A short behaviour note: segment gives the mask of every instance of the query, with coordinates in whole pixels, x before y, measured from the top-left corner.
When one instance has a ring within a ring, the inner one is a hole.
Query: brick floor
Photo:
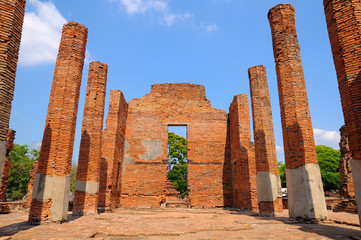
[[[216,209],[182,209],[118,209],[111,213],[105,213],[98,215],[92,215],[80,217],[75,217],[69,214],[69,221],[63,224],[46,224],[38,226],[27,225],[27,213],[23,210],[6,215],[0,215],[0,239],[116,239],[201,239],[350,239],[357,239],[361,237],[360,227],[343,224],[338,224],[331,221],[320,223],[312,223],[298,222],[287,218],[287,211],[274,218],[261,217],[254,214],[232,210]],[[340,213],[333,213],[329,211],[329,217],[338,221],[358,224],[358,218],[356,214]]]

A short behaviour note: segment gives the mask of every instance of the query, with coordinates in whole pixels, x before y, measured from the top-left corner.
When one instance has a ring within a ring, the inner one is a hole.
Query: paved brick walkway
[[[119,209],[112,213],[105,213],[98,215],[79,217],[69,216],[69,221],[63,224],[52,224],[36,226],[26,225],[28,213],[23,210],[6,215],[0,215],[0,239],[125,239],[145,239],[149,240],[162,239],[172,240],[177,239],[220,239],[224,240],[233,239],[348,239],[361,239],[361,232],[359,227],[345,224],[337,224],[331,221],[320,223],[309,223],[293,221],[287,218],[287,211],[275,218],[260,217],[254,214],[230,210],[216,209]],[[358,224],[358,217],[354,214],[329,212],[330,218],[338,221]]]

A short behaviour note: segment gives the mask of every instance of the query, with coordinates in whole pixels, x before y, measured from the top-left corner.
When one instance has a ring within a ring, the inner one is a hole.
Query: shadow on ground
[[[231,215],[232,214],[246,215],[254,217],[258,220],[269,221],[277,221],[289,225],[297,226],[300,231],[321,235],[331,239],[345,239],[346,236],[350,239],[361,239],[361,231],[355,230],[350,228],[346,225],[340,224],[335,226],[336,223],[332,221],[319,222],[307,221],[300,221],[286,217],[270,217],[262,216],[257,213],[248,212],[237,210],[229,210]]]

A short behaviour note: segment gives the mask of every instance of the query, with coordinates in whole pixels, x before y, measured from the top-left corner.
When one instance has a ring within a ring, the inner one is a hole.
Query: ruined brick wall
[[[251,141],[250,114],[248,96],[247,94],[241,94],[235,96],[230,106],[229,111],[230,137],[231,160],[232,174],[233,200],[232,206],[247,210],[251,210],[255,211],[258,209],[257,198],[256,167],[254,145]]]
[[[81,138],[77,171],[75,192],[73,210],[73,214],[78,215],[97,214],[99,193],[98,195],[100,172],[101,152],[104,110],[108,67],[106,64],[99,62],[91,62],[89,66],[88,81],[84,108],[82,128],[82,134]]]
[[[87,38],[87,28],[80,24],[74,22],[70,22],[64,25],[58,54],[55,69],[51,91],[41,150],[40,154],[29,216],[29,222],[34,224],[43,221],[63,221],[66,219],[69,188],[72,157],[77,114],[80,89],[85,53]],[[55,192],[48,190],[56,187],[62,190]]]
[[[348,139],[345,125],[343,125],[340,129],[340,142],[339,144],[340,148],[341,156],[339,164],[340,180],[339,193],[341,197],[346,198],[354,197],[355,195],[353,182],[352,178],[351,163],[351,153],[349,147]]]
[[[165,201],[165,193],[166,189],[168,125],[180,125],[187,126],[188,156],[188,181],[189,197],[192,207],[204,207],[225,206],[225,200],[230,193],[230,182],[225,182],[224,169],[227,161],[225,157],[227,134],[227,113],[222,110],[214,109],[205,95],[205,88],[199,85],[191,84],[156,84],[151,87],[151,92],[142,98],[129,101],[126,131],[126,138],[121,177],[121,206],[126,207],[160,207],[161,203]]]
[[[4,202],[6,199],[6,192],[8,185],[8,179],[10,175],[10,172],[12,164],[11,160],[9,159],[9,155],[10,151],[14,148],[13,143],[15,139],[15,134],[17,132],[11,129],[10,129],[7,131],[6,138],[6,153],[5,162],[2,179],[1,178],[0,197],[0,202]]]
[[[295,23],[295,10],[291,4],[278,4],[269,11],[268,16],[271,28],[274,54],[276,67],[281,114],[283,138],[285,157],[289,213],[291,217],[310,218],[318,218],[322,219],[327,217],[327,212],[325,203],[320,171],[316,154],[312,124],[310,114],[300,51]]]
[[[11,106],[15,84],[15,78],[22,31],[26,0],[2,0],[0,3],[0,90],[0,119],[1,117],[0,126],[0,142],[5,140],[9,125]]]
[[[360,42],[361,32],[361,2],[358,0],[324,0],[325,12],[328,30],[338,82],[343,112],[347,129],[350,149],[354,156],[354,159],[361,160],[361,134],[359,134],[361,127],[360,89],[361,87],[361,46]]]
[[[120,206],[121,167],[123,162],[123,158],[125,138],[126,120],[127,119],[128,105],[122,92],[118,90],[111,90],[109,104],[109,109],[106,122],[106,127],[103,131],[102,146],[102,152],[101,169],[100,173],[101,177],[99,197],[99,210],[104,211],[116,208]]]
[[[255,155],[257,170],[257,176],[258,200],[260,213],[271,214],[283,211],[282,200],[282,194],[276,152],[276,146],[275,142],[270,98],[267,81],[266,68],[263,66],[254,66],[249,69],[249,76],[251,97],[255,148]]]

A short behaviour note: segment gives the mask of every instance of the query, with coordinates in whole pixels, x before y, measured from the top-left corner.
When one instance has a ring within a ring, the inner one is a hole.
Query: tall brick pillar
[[[0,3],[0,176],[2,179],[6,156],[6,135],[9,128],[9,123],[14,90],[17,64],[21,38],[26,0],[2,0]],[[0,188],[1,186],[1,180],[0,182]]]
[[[361,0],[324,0],[324,6],[328,30],[338,82],[342,106],[352,159],[351,161],[352,173],[357,205],[361,206],[361,44],[360,40],[361,36],[361,11],[360,13],[361,4]],[[359,217],[361,222],[361,207],[358,208]]]
[[[232,175],[233,199],[233,206],[245,210],[256,211],[258,210],[257,199],[256,167],[254,151],[254,145],[251,141],[250,116],[248,96],[247,94],[241,94],[235,96],[230,106],[229,112],[231,159]]]
[[[282,192],[277,159],[272,116],[272,112],[267,80],[266,69],[264,66],[254,66],[249,69],[250,92],[251,94],[252,110],[254,135],[255,155],[257,170],[257,195],[260,213],[273,215],[276,212],[283,212],[282,196]]]
[[[73,215],[79,215],[96,214],[98,208],[99,186],[101,151],[104,111],[107,75],[107,65],[100,62],[91,62],[89,66],[88,82],[86,92],[86,96],[84,108],[82,128],[82,133],[80,145],[74,200],[73,211]]]
[[[288,193],[288,199],[289,215],[293,218],[300,217],[306,219],[322,219],[327,218],[327,213],[319,166],[316,154],[312,124],[309,110],[307,93],[305,83],[298,41],[295,24],[295,10],[291,4],[281,4],[270,9],[268,16],[271,27],[274,53],[277,74],[279,97],[280,104],[286,166],[286,174]]]
[[[121,91],[117,90],[111,90],[109,104],[109,109],[106,122],[106,127],[103,131],[101,172],[100,170],[101,177],[99,199],[99,210],[102,211],[116,208],[120,206],[120,200],[121,174],[122,170],[125,139],[126,122],[128,109],[128,105]]]
[[[78,107],[79,95],[83,69],[88,31],[86,27],[75,22],[70,22],[64,25],[58,54],[55,69],[49,103],[44,133],[34,186],[31,206],[29,214],[29,223],[34,224],[38,224],[44,221],[61,222],[67,220],[67,215],[71,178],[70,178],[74,139]]]

